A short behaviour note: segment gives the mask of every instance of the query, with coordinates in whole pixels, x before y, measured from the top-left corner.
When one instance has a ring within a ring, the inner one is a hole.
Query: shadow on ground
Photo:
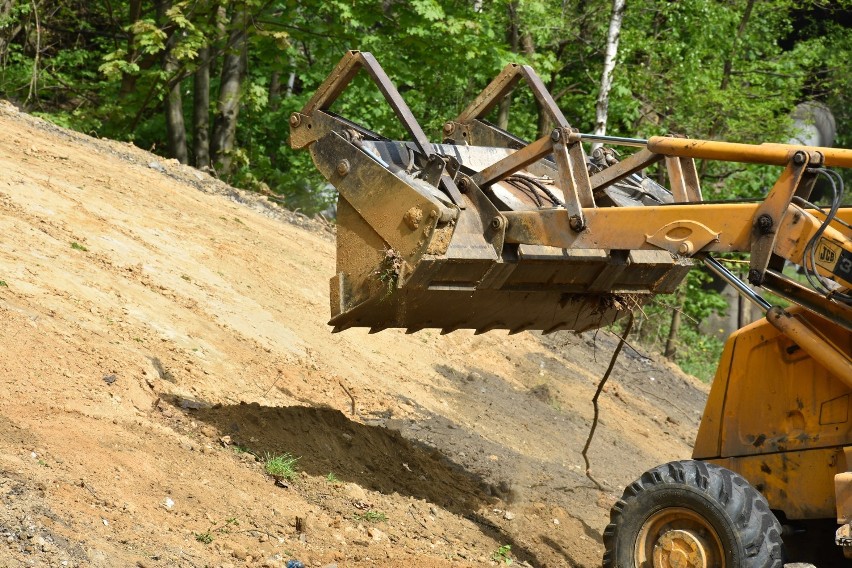
[[[297,468],[313,476],[324,476],[331,472],[338,478],[384,494],[396,493],[427,501],[476,523],[485,534],[499,542],[512,545],[513,554],[518,560],[539,563],[535,556],[499,527],[481,518],[476,511],[492,500],[486,483],[481,477],[466,470],[433,447],[404,438],[399,432],[382,427],[365,425],[350,420],[338,410],[324,407],[265,407],[254,402],[189,409],[178,400],[170,401],[195,420],[210,424],[222,434],[230,436],[233,443],[258,456],[277,455],[287,452],[300,458]]]

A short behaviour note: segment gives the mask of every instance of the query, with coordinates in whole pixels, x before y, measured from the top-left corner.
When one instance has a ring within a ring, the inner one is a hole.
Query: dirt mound
[[[229,187],[193,169],[155,157],[129,145],[85,137],[18,113],[9,106],[0,108],[0,176],[0,378],[0,566],[283,566],[293,558],[312,566],[439,566],[495,563],[507,556],[534,566],[597,566],[602,553],[600,534],[621,488],[650,467],[688,454],[706,392],[703,386],[648,357],[626,349],[603,398],[602,420],[590,454],[594,474],[607,488],[601,492],[585,477],[580,454],[592,416],[591,397],[616,342],[609,334],[454,334],[350,331],[332,335],[328,326],[328,279],[334,271],[333,233],[327,226],[282,209],[262,198]],[[278,484],[264,472],[262,458],[286,453],[299,458],[295,479]]]

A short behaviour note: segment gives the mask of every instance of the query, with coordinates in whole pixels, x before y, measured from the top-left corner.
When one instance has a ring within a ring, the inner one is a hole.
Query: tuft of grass
[[[209,544],[213,542],[214,538],[209,530],[202,533],[194,533],[196,541],[200,542],[204,544]]]
[[[359,520],[377,523],[378,522],[384,522],[388,519],[386,515],[382,512],[378,511],[369,510],[362,513],[355,513],[355,519]]]
[[[492,555],[492,560],[510,565],[513,563],[513,559],[511,557],[511,545],[501,545]]]
[[[292,456],[291,454],[285,452],[284,454],[275,456],[267,453],[265,460],[265,469],[268,474],[277,479],[283,479],[291,481],[295,478],[296,472],[295,465],[300,458]]]
[[[81,251],[85,252],[89,250],[84,246],[76,242],[71,242],[70,245],[72,249]]]
[[[191,280],[190,276],[186,275],[187,274],[183,274],[182,273],[181,278],[188,282],[191,282]]]
[[[4,280],[0,280],[0,287],[8,287],[8,285]]]
[[[340,480],[333,472],[329,472],[326,477],[326,481],[329,483],[335,484],[340,482]]]

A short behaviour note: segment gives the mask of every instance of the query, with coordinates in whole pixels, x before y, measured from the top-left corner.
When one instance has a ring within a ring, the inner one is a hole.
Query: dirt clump
[[[311,567],[496,565],[508,558],[528,566],[599,566],[602,530],[621,488],[651,466],[688,456],[707,388],[661,362],[626,348],[602,399],[602,418],[590,455],[593,470],[606,489],[601,492],[585,477],[580,454],[592,416],[591,397],[617,340],[608,333],[553,335],[424,331],[410,335],[395,329],[370,336],[365,329],[332,334],[328,325],[328,280],[334,271],[333,235],[328,225],[282,209],[264,197],[233,189],[205,174],[122,143],[92,139],[26,116],[7,105],[0,107],[0,233],[0,381],[0,566],[283,566],[294,558]],[[263,469],[265,458],[285,454],[299,458],[293,478],[277,484]]]

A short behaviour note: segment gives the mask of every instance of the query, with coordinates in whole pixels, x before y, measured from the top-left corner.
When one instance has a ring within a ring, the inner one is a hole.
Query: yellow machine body
[[[848,376],[842,377],[832,374],[803,348],[784,335],[765,318],[734,333],[727,342],[714,380],[694,447],[693,457],[716,463],[741,474],[765,495],[773,509],[784,512],[788,519],[832,518],[836,514],[835,476],[852,470],[852,463],[847,463],[845,450],[852,447],[852,414],[850,410],[852,365],[847,368]],[[852,332],[794,307],[788,311],[817,331],[825,341],[847,355],[852,353]]]
[[[708,555],[698,566],[716,566],[715,558],[736,553],[747,567],[758,543],[744,543],[756,531],[779,546],[781,527],[769,508],[786,521],[839,520],[835,542],[852,557],[852,220],[852,209],[841,204],[842,180],[831,168],[852,168],[852,150],[775,144],[754,145],[669,137],[644,140],[581,134],[571,127],[536,73],[528,66],[509,64],[458,117],[444,124],[441,143],[430,142],[381,67],[369,53],[349,51],[303,109],[290,117],[291,147],[309,151],[320,173],[338,190],[337,268],[331,280],[331,324],[336,332],[352,327],[443,330],[581,331],[609,325],[655,295],[673,292],[694,264],[700,262],[765,312],[767,317],[733,334],[726,344],[694,448],[694,461],[667,464],[648,471],[625,491],[604,534],[604,566],[683,566],[680,556],[664,557],[681,545]],[[755,199],[732,203],[704,200],[695,159],[779,166],[778,180]],[[330,106],[361,69],[370,75],[410,136],[408,141],[392,141],[332,112]],[[523,79],[555,129],[530,143],[488,122],[484,117]],[[748,286],[712,255],[748,253]],[[819,178],[825,178],[836,191],[830,207],[821,208],[808,201]],[[590,142],[639,147],[624,159],[607,147],[585,151]],[[806,285],[784,272],[786,262],[796,263],[805,275]],[[792,308],[773,307],[759,292],[770,291]],[[645,508],[653,498],[665,501],[664,514]],[[774,567],[780,564],[780,552],[763,548]],[[643,171],[653,165],[661,175],[647,176]],[[742,511],[727,510],[736,504],[749,503]]]

